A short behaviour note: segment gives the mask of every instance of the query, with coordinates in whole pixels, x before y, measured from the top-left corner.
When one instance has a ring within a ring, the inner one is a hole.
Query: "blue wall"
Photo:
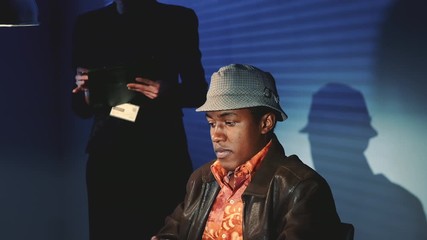
[[[331,184],[342,220],[353,223],[356,228],[355,240],[386,239],[427,239],[427,189],[424,185],[427,181],[425,158],[426,154],[427,118],[426,98],[427,60],[427,16],[423,13],[427,8],[426,1],[407,0],[393,1],[388,0],[368,1],[324,1],[302,0],[296,1],[262,0],[231,1],[218,0],[214,1],[193,1],[187,3],[199,14],[201,41],[204,65],[208,76],[219,67],[234,62],[249,63],[271,72],[276,78],[282,105],[290,118],[277,126],[276,131],[288,154],[297,154],[308,164],[324,175]],[[210,145],[196,141],[193,145],[192,152],[196,166],[206,161],[206,153],[210,151]],[[192,139],[209,138],[208,134],[197,129],[198,125],[193,119],[187,129]],[[181,1],[167,1],[179,5]]]
[[[228,1],[224,0],[184,1],[161,1],[193,7],[199,16],[201,45],[207,78],[221,66],[236,62],[252,64],[271,72],[276,78],[282,105],[290,118],[277,126],[276,131],[288,154],[297,154],[308,164],[323,174],[331,184],[342,220],[356,224],[356,240],[385,239],[426,239],[427,175],[423,173],[427,168],[425,143],[427,132],[425,124],[427,117],[425,89],[427,53],[426,3],[421,0],[334,1],[301,0],[297,1],[263,0]],[[0,240],[87,240],[87,214],[84,175],[86,157],[83,152],[91,121],[78,119],[71,113],[69,100],[74,74],[70,62],[70,34],[73,21],[77,13],[103,5],[107,0],[54,1],[39,0],[41,26],[29,28],[0,28],[0,67],[2,114],[0,122]],[[187,108],[185,118],[194,165],[196,168],[214,157],[204,116]]]

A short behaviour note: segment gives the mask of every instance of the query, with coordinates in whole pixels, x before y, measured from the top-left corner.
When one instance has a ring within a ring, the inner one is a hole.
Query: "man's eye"
[[[212,122],[208,122],[208,124],[211,128],[215,127],[215,123]]]
[[[232,126],[236,125],[236,122],[228,121],[224,123],[228,126]]]

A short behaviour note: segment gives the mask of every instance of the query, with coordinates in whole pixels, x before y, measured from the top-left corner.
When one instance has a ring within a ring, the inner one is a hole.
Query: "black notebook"
[[[135,82],[135,77],[134,73],[131,68],[119,66],[117,67],[109,67],[94,69],[89,70],[88,75],[89,79],[88,83],[88,87],[90,91],[90,105],[95,106],[108,106],[112,107],[120,104],[128,102],[134,98],[137,93],[134,91],[128,90],[127,83]]]

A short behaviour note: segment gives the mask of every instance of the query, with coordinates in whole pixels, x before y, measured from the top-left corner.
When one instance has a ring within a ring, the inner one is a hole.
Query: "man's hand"
[[[161,92],[161,90],[163,91],[162,81],[155,81],[145,78],[140,77],[136,77],[136,79],[135,79],[137,83],[128,83],[127,86],[129,90],[131,90],[139,92],[151,99],[154,99],[158,97]]]
[[[75,76],[75,82],[77,86],[72,91],[73,93],[77,93],[82,91],[87,92],[88,90],[87,86],[88,76],[88,69],[84,68],[78,67],[76,71],[77,72]]]

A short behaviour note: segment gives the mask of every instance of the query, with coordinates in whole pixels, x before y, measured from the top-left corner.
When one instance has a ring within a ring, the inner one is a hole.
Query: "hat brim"
[[[285,121],[288,117],[286,113],[281,108],[278,104],[273,104],[270,102],[263,103],[259,102],[254,102],[254,97],[251,95],[246,96],[244,95],[223,95],[219,96],[209,96],[207,101],[203,105],[196,109],[196,113],[197,112],[220,111],[247,108],[263,106],[273,109],[279,113],[277,121]]]

